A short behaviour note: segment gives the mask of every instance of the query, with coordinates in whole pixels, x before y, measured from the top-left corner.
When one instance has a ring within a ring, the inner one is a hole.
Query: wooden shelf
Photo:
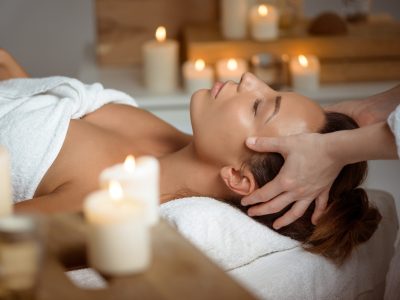
[[[349,31],[347,35],[335,36],[312,36],[306,33],[307,22],[300,23],[294,30],[281,33],[278,39],[266,42],[260,42],[248,39],[244,40],[224,40],[221,36],[217,24],[210,24],[206,26],[195,26],[187,27],[184,32],[184,37],[187,59],[193,60],[202,57],[208,64],[214,64],[217,60],[228,57],[237,57],[249,60],[253,55],[266,52],[280,56],[286,54],[290,56],[302,54],[313,54],[319,57],[321,64],[321,83],[327,83],[357,81],[392,80],[400,80],[400,24],[390,20],[377,20],[366,23],[348,25]]]

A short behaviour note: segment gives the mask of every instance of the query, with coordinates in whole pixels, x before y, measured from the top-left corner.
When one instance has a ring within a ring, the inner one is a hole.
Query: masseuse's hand
[[[264,215],[278,212],[294,201],[295,202],[290,210],[285,214],[274,222],[273,227],[278,229],[291,223],[303,215],[311,203],[315,200],[316,204],[315,210],[312,217],[312,222],[315,224],[326,208],[330,189],[335,179],[344,165],[336,159],[332,158],[328,150],[330,145],[324,139],[324,135],[316,133],[310,133],[274,138],[251,138],[247,139],[246,143],[249,148],[259,152],[278,152],[284,157],[285,163],[277,176],[263,187],[257,190],[250,195],[242,199],[242,205],[249,205],[261,203],[252,207],[248,211],[248,215],[253,216]]]

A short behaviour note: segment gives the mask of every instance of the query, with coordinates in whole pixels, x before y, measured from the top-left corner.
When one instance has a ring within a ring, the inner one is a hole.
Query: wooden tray
[[[341,36],[310,36],[306,30],[308,23],[304,21],[291,31],[283,32],[277,40],[265,42],[259,42],[252,40],[225,40],[221,37],[217,23],[206,26],[192,26],[185,29],[184,38],[187,51],[187,58],[191,60],[202,58],[209,64],[213,64],[221,58],[234,57],[240,57],[248,60],[255,54],[266,52],[277,55],[288,54],[286,55],[313,54],[319,57],[321,64],[321,82],[326,83],[355,81],[400,80],[400,23],[392,21],[387,18],[376,18],[367,23],[349,25],[349,34]]]
[[[146,272],[137,275],[112,278],[105,278],[108,284],[107,288],[92,290],[79,288],[71,282],[65,274],[66,270],[81,268],[87,266],[85,243],[86,227],[80,215],[54,215],[47,220],[49,229],[47,245],[47,253],[41,273],[37,293],[37,300],[71,299],[75,300],[84,299],[180,299],[256,299],[252,295],[215,265],[164,221],[162,221],[152,229],[152,239],[153,257],[152,264]]]

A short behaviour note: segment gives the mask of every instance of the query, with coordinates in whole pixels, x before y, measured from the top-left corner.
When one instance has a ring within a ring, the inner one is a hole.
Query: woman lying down
[[[0,141],[11,153],[15,208],[18,212],[38,211],[42,212],[77,211],[81,209],[84,196],[98,188],[98,176],[103,169],[124,160],[127,155],[153,155],[159,158],[161,168],[160,181],[161,203],[185,196],[201,195],[220,199],[245,210],[240,204],[240,199],[274,178],[278,173],[284,161],[280,154],[273,153],[261,154],[253,152],[245,147],[245,138],[252,136],[282,136],[307,132],[328,133],[333,131],[354,129],[358,125],[349,117],[339,113],[325,112],[319,105],[307,98],[296,93],[275,91],[250,73],[245,73],[239,83],[228,81],[223,84],[217,83],[211,90],[203,89],[196,92],[191,96],[190,113],[194,136],[186,135],[148,112],[136,107],[134,101],[123,93],[103,89],[99,84],[85,85],[76,80],[63,77],[55,77],[40,79],[13,79],[0,82]],[[365,191],[359,187],[367,171],[366,161],[345,166],[332,186],[329,198],[329,207],[316,226],[311,223],[312,204],[305,215],[292,224],[278,230],[279,233],[302,242],[306,250],[320,254],[338,263],[343,262],[357,245],[368,240],[376,229],[381,217],[378,211],[369,204]],[[272,222],[286,211],[288,207],[279,213],[254,218],[272,229]]]

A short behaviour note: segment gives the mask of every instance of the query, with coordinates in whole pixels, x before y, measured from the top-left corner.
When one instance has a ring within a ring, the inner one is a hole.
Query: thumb
[[[282,137],[278,138],[270,137],[250,137],[246,139],[246,143],[247,147],[255,151],[260,152],[274,152],[283,153],[284,151],[284,142],[283,144],[284,138]]]

